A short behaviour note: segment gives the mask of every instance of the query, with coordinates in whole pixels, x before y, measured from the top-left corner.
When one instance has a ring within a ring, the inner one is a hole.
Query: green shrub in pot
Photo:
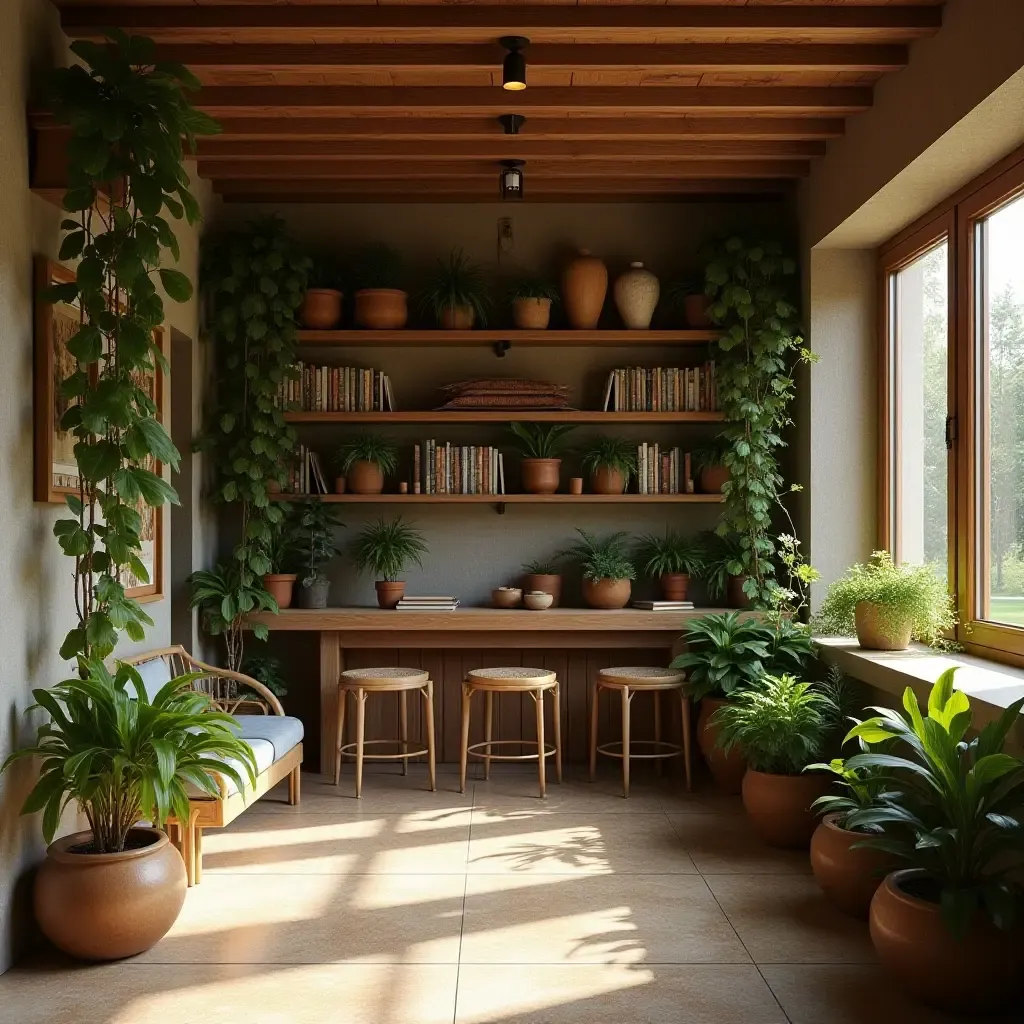
[[[398,578],[411,564],[422,565],[422,557],[427,551],[426,541],[422,533],[399,517],[390,522],[382,520],[366,525],[356,539],[352,547],[353,560],[358,570],[372,572],[377,578],[375,584],[379,605],[383,608],[394,608],[404,594],[406,583]]]
[[[509,301],[512,307],[513,321],[516,327],[522,329],[546,329],[549,324],[552,304],[558,301],[558,291],[545,280],[529,276],[518,281],[509,294]]]
[[[703,535],[705,555],[701,577],[706,585],[709,597],[712,601],[727,602],[733,607],[745,607],[750,603],[742,589],[745,579],[743,575],[743,550],[739,534],[731,533],[723,535],[716,532],[708,532]]]
[[[346,476],[348,491],[357,494],[382,494],[386,476],[394,473],[398,465],[398,449],[390,439],[380,434],[368,433],[345,440],[335,452],[335,464],[338,472]]]
[[[583,453],[582,461],[583,469],[590,474],[591,490],[598,494],[621,494],[625,492],[630,480],[637,472],[637,459],[636,446],[623,438],[604,436],[598,436],[593,439]]]
[[[582,573],[583,595],[585,602],[591,607],[599,609],[617,609],[625,607],[631,597],[631,581],[636,578],[636,569],[630,556],[627,535],[623,530],[601,537],[591,534],[580,527],[576,531],[580,536],[581,540],[565,551],[564,555],[579,565]]]
[[[297,536],[296,546],[300,571],[300,603],[307,608],[326,608],[329,588],[329,580],[325,571],[330,562],[340,552],[335,540],[336,531],[342,526],[336,507],[320,500],[313,499],[301,503],[295,507],[294,519]]]
[[[764,666],[769,656],[768,630],[754,618],[742,618],[739,612],[710,614],[688,621],[684,629],[685,651],[672,661],[671,667],[685,669],[687,676],[687,690],[693,700],[700,701],[710,698],[728,699],[739,689],[755,684],[765,672]]]
[[[701,540],[667,527],[663,535],[648,534],[641,538],[638,550],[638,556],[643,566],[643,571],[648,578],[661,580],[663,596],[666,600],[683,600],[687,598],[690,577],[699,577],[704,568],[705,549]]]
[[[560,483],[561,455],[567,444],[567,435],[575,428],[568,424],[544,424],[513,422],[509,425],[513,442],[521,453],[521,477],[523,489],[526,493],[556,493]]]

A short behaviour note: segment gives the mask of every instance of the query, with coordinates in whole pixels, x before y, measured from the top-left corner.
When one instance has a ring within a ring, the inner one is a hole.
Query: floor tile
[[[694,875],[549,875],[513,874],[468,876],[461,958],[461,963],[746,963],[750,959],[704,882]]]
[[[725,814],[673,814],[668,816],[686,851],[699,871],[704,874],[809,874],[811,870],[808,850],[785,850],[767,846],[754,833],[745,815]]]
[[[799,875],[720,875],[706,875],[706,881],[755,963],[873,963],[875,958],[866,923],[842,914],[828,903],[812,877]]]
[[[740,815],[744,813],[741,798],[737,795],[727,794],[717,787],[709,777],[695,780],[693,792],[687,792],[684,785],[672,785],[668,779],[656,788],[662,808],[667,814],[699,814]]]
[[[500,811],[517,810],[533,811],[538,809],[545,813],[608,813],[629,814],[662,812],[657,788],[652,785],[632,787],[628,800],[623,797],[619,780],[603,777],[592,783],[583,778],[568,778],[561,784],[549,782],[546,799],[540,800],[535,779],[528,776],[505,776],[475,782],[474,807]]]
[[[481,1024],[498,1021],[519,1024],[744,1024],[786,1024],[786,1019],[756,968],[748,965],[654,965],[601,964],[562,966],[538,965],[523,967],[465,965],[460,968],[456,1024]]]

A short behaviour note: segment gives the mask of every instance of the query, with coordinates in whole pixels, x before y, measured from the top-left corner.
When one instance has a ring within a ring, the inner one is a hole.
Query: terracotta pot
[[[363,289],[355,293],[355,320],[357,325],[369,329],[400,329],[405,327],[408,318],[407,295],[404,291],[393,289]]]
[[[625,474],[619,470],[602,466],[595,470],[591,475],[590,482],[592,493],[611,495],[624,493],[627,485],[627,479]]]
[[[300,319],[305,328],[317,330],[327,330],[336,327],[341,320],[343,292],[332,289],[309,288],[305,293],[300,312]]]
[[[589,606],[596,609],[620,609],[626,607],[630,600],[631,594],[631,581],[627,579],[609,579],[593,580],[584,578],[582,582],[582,592],[585,603]]]
[[[492,607],[500,609],[510,609],[517,608],[522,604],[523,598],[523,591],[519,588],[499,588],[492,591]]]
[[[855,622],[858,641],[860,647],[873,650],[896,651],[908,649],[911,641],[912,623],[909,619],[902,623],[894,620],[886,624],[882,614],[882,607],[874,602],[860,601],[855,607]]]
[[[664,599],[670,601],[685,601],[687,597],[690,578],[686,573],[663,573],[660,578],[660,582]]]
[[[580,255],[564,271],[562,283],[562,297],[569,325],[575,329],[593,329],[597,327],[607,291],[608,273],[605,264],[599,259],[590,255],[589,250],[580,250]]]
[[[291,607],[293,600],[294,586],[297,578],[297,574],[266,574],[262,579],[265,588],[276,601],[280,609]]]
[[[440,328],[448,330],[470,330],[475,324],[475,310],[470,306],[446,306],[442,311],[439,317]]]
[[[339,476],[335,478],[334,487],[334,493],[341,495],[346,494],[347,482],[345,476]]]
[[[812,836],[810,848],[810,861],[816,879],[830,901],[846,913],[859,918],[867,919],[872,899],[885,874],[893,868],[894,858],[883,851],[870,848],[854,848],[869,837],[866,833],[850,831],[837,824],[842,817],[839,812],[824,815]]]
[[[870,908],[870,933],[881,965],[894,982],[922,1001],[946,1011],[975,1013],[995,1010],[1005,1005],[1019,990],[1019,973],[1024,965],[1024,930],[1019,926],[1012,932],[1001,931],[979,913],[974,916],[965,934],[958,940],[943,921],[939,904],[913,893],[926,879],[923,872],[908,868],[889,874],[877,889]]]
[[[378,603],[381,608],[394,609],[405,594],[406,585],[405,581],[375,581],[375,587]]]
[[[704,467],[699,471],[699,485],[701,493],[713,494],[722,492],[723,485],[730,479],[730,472],[725,466],[717,464]]]
[[[71,851],[92,842],[92,832],[80,832],[60,838],[47,849],[47,856],[37,874],[34,887],[35,914],[43,933],[60,949],[78,958],[93,960],[113,960],[137,954],[150,948],[168,932],[180,913],[188,886],[183,860],[164,833],[153,828],[138,826],[129,831],[129,848],[121,853],[95,854]]]
[[[708,298],[703,294],[686,295],[683,303],[685,316],[688,327],[694,329],[706,329],[714,326],[707,312]]]
[[[384,474],[380,467],[377,463],[365,460],[357,460],[348,467],[346,478],[347,489],[353,494],[379,494],[383,492],[384,484]]]
[[[772,846],[788,848],[807,848],[817,825],[817,816],[811,808],[813,801],[827,792],[832,781],[822,774],[808,773],[797,775],[783,775],[760,772],[749,767],[742,783],[743,803],[754,830],[765,843]]]
[[[660,290],[658,279],[654,274],[644,269],[643,262],[631,262],[629,271],[617,277],[613,290],[616,306],[625,327],[632,330],[645,330],[649,328],[659,298]]]
[[[726,594],[729,607],[737,609],[745,609],[750,607],[752,603],[751,598],[744,592],[743,587],[745,582],[748,577],[744,576],[732,576],[728,578]]]
[[[552,301],[548,298],[515,298],[512,303],[513,322],[517,328],[539,330],[546,329],[549,325]]]
[[[728,794],[737,795],[741,792],[743,778],[748,768],[742,751],[735,747],[727,752],[717,745],[719,726],[710,720],[714,713],[728,702],[722,697],[704,697],[700,702],[697,724],[697,736],[698,744],[710,771],[718,787]]]
[[[322,609],[327,607],[330,587],[330,580],[322,579],[316,581],[309,585],[300,585],[298,589],[298,605],[303,608],[310,609]]]
[[[570,477],[568,491],[571,495],[583,495],[583,478],[579,477]]]
[[[528,574],[524,577],[524,592],[537,591],[550,594],[553,599],[552,607],[559,607],[562,589],[562,576],[557,574]]]
[[[560,484],[560,473],[561,459],[542,459],[524,458],[521,462],[521,478],[523,490],[527,493],[534,494],[552,494],[557,492]]]

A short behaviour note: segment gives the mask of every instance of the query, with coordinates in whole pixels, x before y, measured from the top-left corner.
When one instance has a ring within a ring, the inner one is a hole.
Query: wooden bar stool
[[[629,796],[630,758],[653,759],[660,760],[683,755],[687,790],[691,790],[690,701],[684,689],[684,673],[667,668],[647,667],[614,667],[599,670],[592,692],[590,743],[590,780],[595,781],[597,753],[622,759],[623,769],[623,797]],[[622,718],[622,740],[598,746],[598,710],[599,696],[602,689],[618,690],[621,696]],[[633,696],[639,692],[651,692],[654,697],[654,740],[632,740],[630,730],[630,707]],[[660,693],[667,690],[677,692],[680,698],[683,741],[681,745],[663,741],[661,737]],[[633,743],[654,749],[649,753],[633,753]]]
[[[554,754],[557,782],[562,783],[562,771],[560,716],[560,687],[554,672],[532,668],[514,667],[474,669],[468,673],[463,685],[462,702],[462,725],[460,755],[460,792],[465,792],[468,756],[480,758],[484,761],[484,778],[489,779],[491,761],[537,760],[540,798],[546,797],[546,758]],[[499,693],[528,693],[535,701],[537,740],[492,740],[494,695]],[[485,693],[485,741],[469,745],[470,714],[472,697],[477,690]],[[550,692],[553,697],[553,718],[554,744],[545,743],[544,720],[544,695]],[[536,753],[517,755],[500,755],[492,753],[493,746],[514,745],[521,746],[536,746]]]
[[[356,771],[355,786],[357,798],[361,797],[364,760],[402,760],[403,775],[407,775],[409,758],[424,755],[428,758],[429,783],[431,792],[436,791],[436,775],[433,703],[433,684],[427,672],[408,668],[382,667],[346,670],[341,673],[338,685],[337,730],[334,783],[339,786],[343,756],[354,757]],[[400,754],[365,754],[365,746],[394,743],[394,739],[368,740],[364,738],[366,701],[369,694],[398,692],[400,704]],[[407,694],[409,690],[418,690],[424,699],[424,720],[425,748],[409,750]],[[343,743],[346,715],[346,700],[350,692],[355,699],[356,742]]]

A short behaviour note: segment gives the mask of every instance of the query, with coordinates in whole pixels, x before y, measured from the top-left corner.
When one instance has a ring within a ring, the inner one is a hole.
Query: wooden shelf
[[[516,345],[548,347],[573,346],[655,346],[700,345],[716,341],[722,332],[715,330],[518,330],[513,328],[502,330],[487,329],[456,331],[437,329],[367,330],[298,330],[296,336],[298,344],[310,346],[367,347],[407,346],[414,347],[491,345],[505,343]]]
[[[501,410],[459,411],[341,412],[319,412],[303,411],[285,413],[285,420],[294,423],[319,423],[428,424],[470,424],[507,423],[513,421],[585,424],[658,424],[709,423],[724,422],[724,415],[720,412],[614,412],[567,410],[563,411],[507,409]]]
[[[331,503],[347,504],[616,504],[620,505],[661,503],[680,504],[717,504],[725,501],[722,494],[626,494],[620,495],[590,494],[575,495],[566,493],[552,494],[403,494],[388,493],[376,495],[346,494],[310,495],[282,494],[272,495],[273,499],[283,501],[314,498]]]

